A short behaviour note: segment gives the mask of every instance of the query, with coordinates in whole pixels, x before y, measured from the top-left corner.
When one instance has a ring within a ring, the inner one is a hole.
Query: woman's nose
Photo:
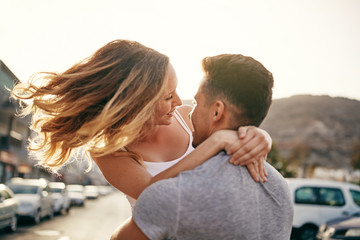
[[[174,104],[173,102],[174,106],[181,106],[182,104],[182,102],[180,98],[177,94],[175,94],[174,99]]]

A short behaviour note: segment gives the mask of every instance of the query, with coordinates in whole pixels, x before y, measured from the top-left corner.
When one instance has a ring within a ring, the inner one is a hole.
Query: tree
[[[305,143],[300,143],[302,144],[297,144],[292,150],[289,157],[288,156],[288,161],[292,163],[296,164],[300,166],[305,164],[306,165],[308,164],[304,161],[310,154],[310,147]]]
[[[287,178],[296,176],[296,174],[288,168],[288,162],[283,158],[281,156],[275,144],[273,142],[272,147],[268,155],[267,161],[278,171],[279,171],[282,176]]]
[[[359,169],[360,169],[360,142],[359,140],[354,143],[352,148],[351,159],[350,163],[352,167],[354,170]]]
[[[301,143],[294,146],[288,158],[287,157],[288,163],[290,163],[296,165],[300,168],[299,175],[298,177],[305,178],[310,169],[310,173],[314,170],[310,164],[306,161],[310,154],[310,148],[308,144],[304,143]]]

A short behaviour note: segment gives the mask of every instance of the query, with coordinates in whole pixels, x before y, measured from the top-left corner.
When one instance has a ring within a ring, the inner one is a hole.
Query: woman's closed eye
[[[167,101],[172,99],[173,97],[173,95],[171,95],[166,98],[165,99],[166,101],[167,99]]]

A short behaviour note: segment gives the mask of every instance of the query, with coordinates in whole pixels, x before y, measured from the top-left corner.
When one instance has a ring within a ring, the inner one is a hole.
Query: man
[[[220,153],[193,170],[180,173],[177,177],[157,182],[146,189],[139,197],[133,213],[133,218],[114,234],[112,239],[251,239],[260,239],[289,240],[293,216],[293,209],[287,184],[283,177],[271,166],[265,162],[265,168],[268,174],[266,183],[253,181],[245,167],[235,166],[227,161],[229,157],[224,152]],[[201,85],[195,97],[197,104],[190,116],[194,126],[194,138],[193,142],[194,148],[216,131],[222,129],[235,129],[243,125],[252,125],[259,126],[265,117],[271,104],[273,80],[272,75],[262,64],[251,58],[241,55],[224,54],[203,59],[202,63],[205,76]]]

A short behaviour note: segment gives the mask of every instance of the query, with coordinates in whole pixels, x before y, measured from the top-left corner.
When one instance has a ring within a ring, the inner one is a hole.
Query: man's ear
[[[224,115],[225,105],[223,101],[217,100],[219,101],[214,102],[213,105],[213,122],[218,122],[224,119]]]

